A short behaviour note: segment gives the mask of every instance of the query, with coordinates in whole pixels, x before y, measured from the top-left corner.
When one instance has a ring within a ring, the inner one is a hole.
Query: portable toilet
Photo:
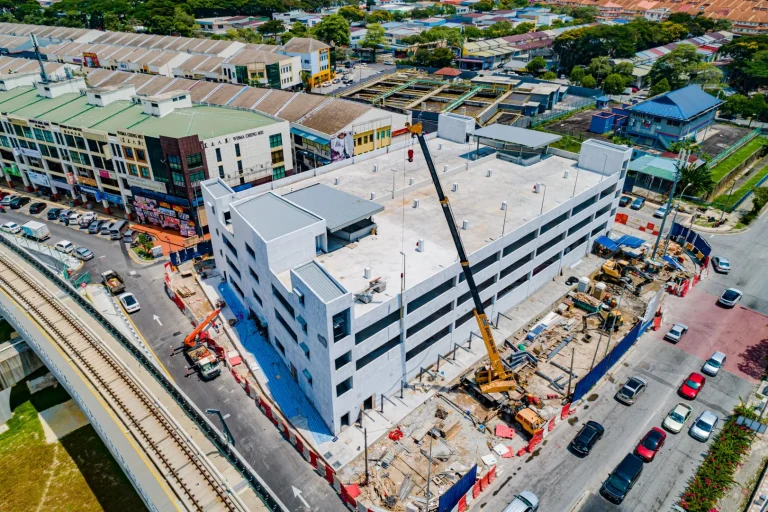
[[[585,276],[580,278],[578,283],[577,290],[578,292],[587,293],[590,287],[590,285],[591,281],[589,277]]]
[[[597,299],[602,301],[605,298],[607,286],[605,282],[600,282],[595,285],[595,287],[593,291],[593,297],[597,298]]]

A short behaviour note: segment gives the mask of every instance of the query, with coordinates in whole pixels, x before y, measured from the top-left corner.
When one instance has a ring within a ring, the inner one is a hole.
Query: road
[[[126,280],[126,289],[134,294],[141,305],[141,310],[129,316],[172,377],[200,409],[215,408],[231,416],[225,421],[235,440],[235,446],[283,503],[292,511],[306,511],[301,498],[307,502],[312,510],[332,511],[344,509],[342,502],[325,480],[315,473],[307,463],[246,395],[231,375],[226,372],[212,382],[202,382],[195,373],[185,378],[187,363],[183,355],[171,356],[171,345],[178,347],[192,328],[189,321],[168,298],[163,290],[163,261],[147,265],[137,264],[128,255],[129,245],[120,241],[111,241],[98,235],[90,235],[85,231],[47,220],[45,210],[41,215],[31,216],[26,206],[20,210],[8,210],[0,215],[0,223],[11,221],[21,224],[37,217],[49,226],[51,237],[48,242],[52,245],[63,239],[90,248],[97,257],[85,263],[84,270],[91,271],[92,281],[97,282],[101,267],[118,271]],[[213,417],[212,422],[220,428],[219,420]],[[294,487],[301,491],[300,497],[295,496]]]
[[[646,333],[613,372],[613,379],[598,386],[585,402],[588,409],[570,420],[573,425],[562,425],[548,438],[539,455],[523,458],[512,472],[507,471],[480,503],[481,510],[499,511],[521,491],[529,488],[540,497],[542,511],[668,511],[678,500],[688,480],[703,459],[708,446],[691,438],[685,429],[679,434],[668,434],[666,443],[654,461],[645,465],[645,471],[622,505],[612,505],[597,494],[601,484],[611,471],[652,426],[660,426],[666,414],[679,401],[693,406],[694,418],[706,410],[714,411],[721,420],[754,388],[765,368],[765,358],[768,352],[768,278],[762,270],[768,265],[768,216],[755,221],[749,232],[733,235],[706,235],[715,253],[728,257],[734,269],[729,276],[712,273],[684,298],[669,296],[665,299],[667,317],[662,331]],[[722,350],[728,357],[725,367],[717,377],[709,378],[696,401],[687,401],[677,395],[677,387],[690,372],[699,370],[704,360],[715,350]],[[581,459],[567,451],[567,445],[587,419],[597,421],[605,427],[607,433],[588,457]],[[648,381],[649,391],[629,408],[612,397],[630,375],[637,375]],[[731,311],[715,305],[717,298],[726,287],[738,286],[745,294],[741,304]],[[673,321],[689,324],[690,331],[677,346],[664,341],[663,334]]]
[[[389,70],[393,70],[396,66],[389,66],[382,64],[370,64],[363,66],[357,64],[354,69],[348,70],[344,68],[337,69],[341,78],[341,71],[350,71],[349,75],[355,82],[348,85],[342,83],[334,84],[328,87],[317,87],[313,88],[313,92],[330,95],[337,93],[346,88],[356,86],[359,82],[364,81],[373,76]]]

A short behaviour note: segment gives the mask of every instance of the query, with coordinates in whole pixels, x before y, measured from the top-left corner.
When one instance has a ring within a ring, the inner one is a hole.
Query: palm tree
[[[710,170],[706,164],[696,166],[693,162],[680,168],[680,179],[678,185],[679,190],[687,186],[691,196],[700,196],[701,194],[711,192],[715,184],[711,177]]]
[[[305,89],[307,93],[310,93],[312,89],[311,72],[306,70],[302,70],[300,73],[300,77],[304,85]]]

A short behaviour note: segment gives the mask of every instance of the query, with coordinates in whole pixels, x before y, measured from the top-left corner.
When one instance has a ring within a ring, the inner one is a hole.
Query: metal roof
[[[321,300],[326,303],[344,295],[348,292],[335,282],[317,262],[311,261],[292,270],[304,283],[308,285]]]
[[[246,199],[241,202],[233,204],[232,208],[242,215],[265,241],[270,241],[321,221],[322,220],[271,192],[262,195]]]
[[[677,90],[654,97],[627,109],[633,112],[638,112],[665,118],[683,120],[690,119],[719,105],[723,102],[702,90],[701,86],[693,84]]]
[[[493,124],[475,131],[472,135],[476,137],[490,139],[519,145],[535,149],[548,145],[562,138],[561,136],[549,133],[498,124]]]
[[[358,222],[384,210],[384,207],[376,203],[336,189],[323,184],[315,184],[310,186],[284,195],[284,198],[312,212],[325,220],[328,231],[332,233]]]

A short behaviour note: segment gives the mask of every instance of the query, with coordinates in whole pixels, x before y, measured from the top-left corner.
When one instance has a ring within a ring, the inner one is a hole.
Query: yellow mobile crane
[[[517,386],[513,373],[506,368],[499,354],[491,329],[489,321],[486,315],[462,241],[456,225],[448,199],[444,193],[425,138],[422,132],[422,124],[418,123],[407,127],[412,136],[417,138],[424,156],[454,243],[459,256],[461,266],[474,303],[474,314],[482,336],[490,361],[490,368],[484,367],[478,368],[475,373],[475,381],[483,393],[494,393],[514,390]]]

